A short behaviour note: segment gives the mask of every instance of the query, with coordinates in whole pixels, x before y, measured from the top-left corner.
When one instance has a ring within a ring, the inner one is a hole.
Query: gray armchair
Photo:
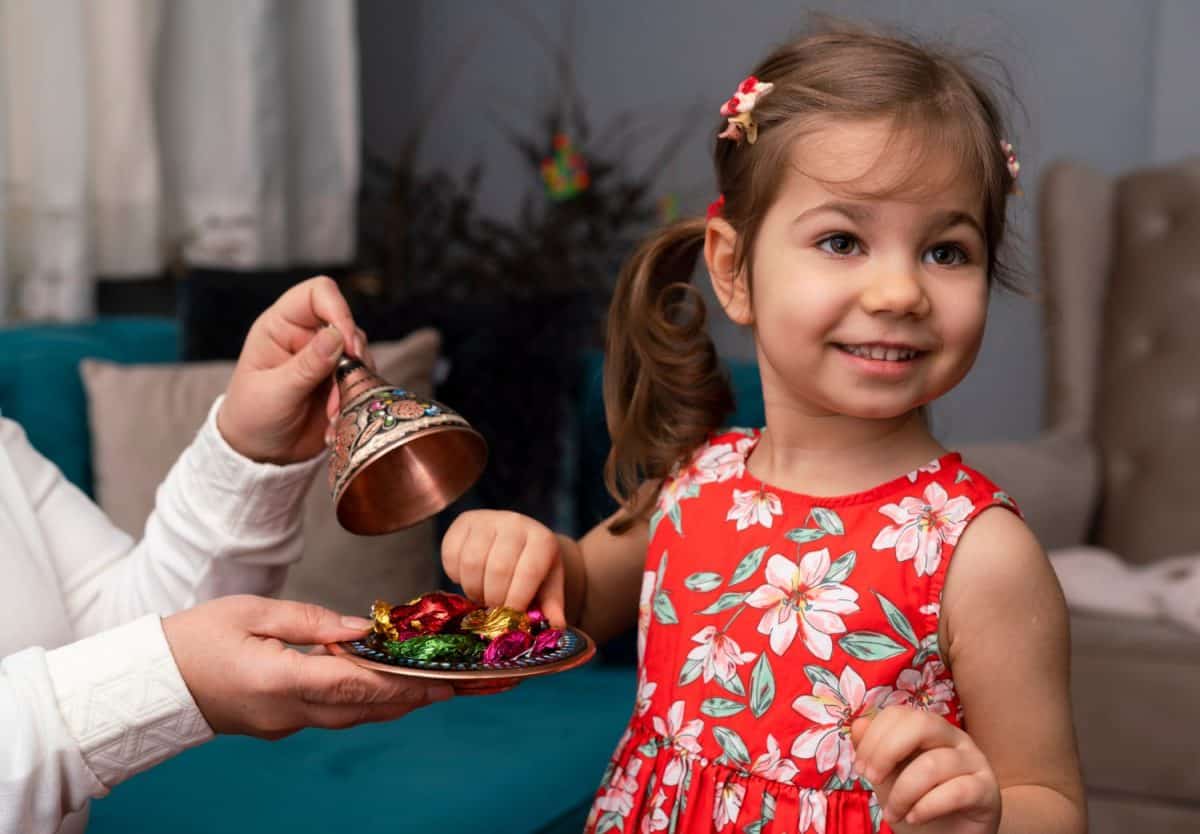
[[[1043,436],[1030,443],[980,446],[964,450],[965,457],[1015,496],[1047,550],[1087,544],[1107,549],[1133,565],[1146,565],[1180,554],[1200,553],[1200,433],[1196,432],[1200,410],[1200,158],[1169,167],[1134,172],[1115,180],[1073,163],[1056,163],[1042,180],[1038,205],[1046,322],[1047,426]],[[1072,694],[1093,834],[1196,834],[1200,824],[1200,636],[1164,621],[1072,612]]]

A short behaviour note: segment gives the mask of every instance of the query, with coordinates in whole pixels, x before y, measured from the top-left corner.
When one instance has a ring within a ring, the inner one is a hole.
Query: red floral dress
[[[870,491],[834,498],[814,498],[777,489],[753,479],[745,463],[761,432],[735,430],[713,437],[661,490],[652,524],[639,618],[639,686],[632,720],[610,763],[587,821],[586,832],[735,832],[739,834],[835,834],[889,831],[870,785],[853,774],[849,727],[854,719],[900,703],[936,712],[957,725],[963,721],[954,683],[940,656],[937,641],[940,596],[949,562],[964,527],[981,511],[996,504],[1016,509],[1009,497],[951,453]]]

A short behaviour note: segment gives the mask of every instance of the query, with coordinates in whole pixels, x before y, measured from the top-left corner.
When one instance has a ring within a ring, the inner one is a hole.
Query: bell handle
[[[336,364],[334,372],[334,382],[338,389],[342,409],[346,408],[363,392],[376,387],[387,386],[387,382],[382,379],[361,361],[343,354]]]
[[[335,376],[337,380],[341,380],[354,371],[366,367],[363,362],[347,355],[343,353],[336,364],[335,371]]]

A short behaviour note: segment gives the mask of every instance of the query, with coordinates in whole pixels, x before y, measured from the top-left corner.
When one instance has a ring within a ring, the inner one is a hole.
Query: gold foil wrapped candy
[[[392,623],[390,617],[391,605],[381,600],[376,600],[372,605],[373,632],[392,641],[398,640],[399,634],[397,629]]]
[[[465,615],[462,620],[462,630],[474,633],[487,640],[495,639],[508,632],[518,630],[529,634],[532,629],[532,624],[528,616],[523,612],[508,607],[497,607],[473,611]]]

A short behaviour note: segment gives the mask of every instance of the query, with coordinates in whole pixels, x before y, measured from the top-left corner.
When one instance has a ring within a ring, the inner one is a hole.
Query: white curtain
[[[94,277],[158,275],[169,257],[181,253],[188,264],[248,269],[345,262],[353,256],[355,199],[359,174],[358,72],[353,0],[0,0],[0,211],[0,318],[75,319],[91,314]]]

